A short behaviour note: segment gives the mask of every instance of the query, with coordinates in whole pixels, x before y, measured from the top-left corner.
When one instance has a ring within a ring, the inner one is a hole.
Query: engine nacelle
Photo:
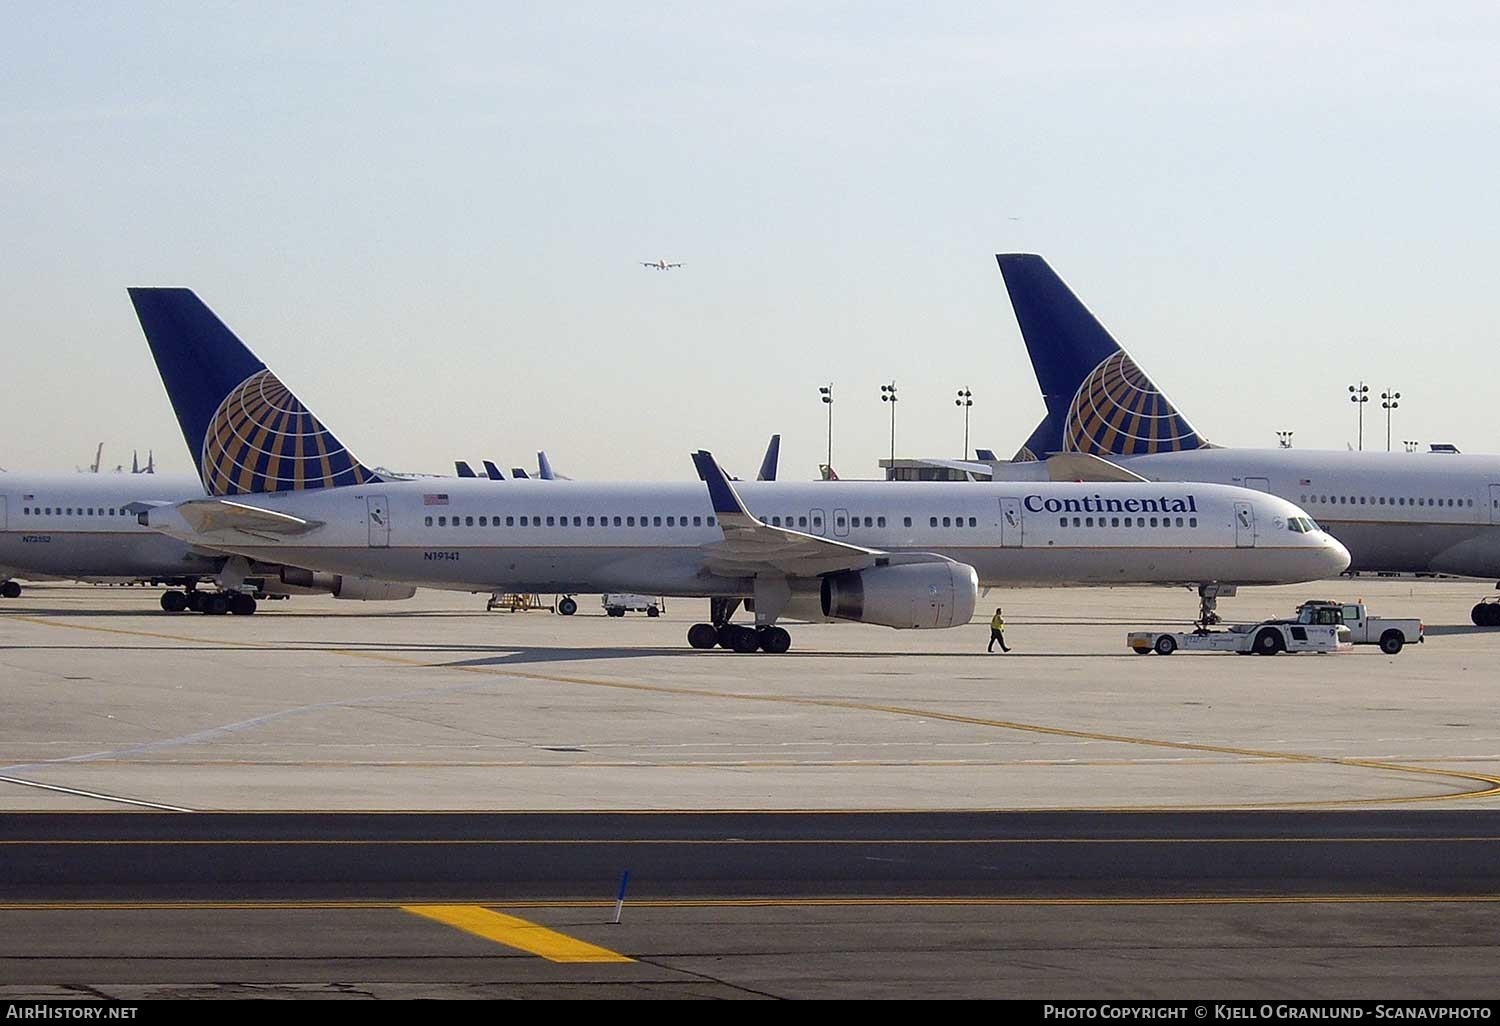
[[[879,567],[860,571],[829,575],[822,580],[821,612],[828,617],[900,628],[946,628],[970,623],[978,600],[978,579],[976,570],[965,563],[933,562]]]
[[[337,574],[314,571],[293,567],[283,567],[280,572],[281,581],[290,586],[331,593],[335,599],[366,601],[382,601],[411,599],[417,590],[414,586],[393,583],[366,577],[353,577]]]

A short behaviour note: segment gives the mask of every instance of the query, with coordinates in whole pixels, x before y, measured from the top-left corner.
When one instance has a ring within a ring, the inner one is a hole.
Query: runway
[[[1123,644],[1127,629],[1189,615],[1193,597],[1165,590],[1081,589],[1004,594],[1012,654],[985,654],[986,627],[920,634],[844,625],[799,627],[786,656],[688,651],[681,636],[700,610],[675,602],[657,619],[483,612],[483,596],[431,595],[381,608],[321,599],[270,604],[253,618],[162,615],[141,590],[38,586],[0,612],[0,998],[183,996],[729,998],[1493,997],[1500,890],[1500,737],[1492,713],[1495,633],[1464,624],[1477,587],[1467,582],[1340,581],[1303,589],[1258,589],[1232,601],[1231,617],[1275,616],[1308,597],[1362,596],[1378,614],[1422,616],[1430,639],[1392,658],[1370,649],[1329,657],[1132,656]]]

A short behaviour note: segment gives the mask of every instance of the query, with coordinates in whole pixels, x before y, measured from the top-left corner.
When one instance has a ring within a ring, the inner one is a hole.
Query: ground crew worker
[[[1001,608],[997,607],[990,623],[991,631],[989,644],[987,651],[992,652],[995,644],[998,640],[1003,652],[1009,652],[1003,636],[1005,625]]]

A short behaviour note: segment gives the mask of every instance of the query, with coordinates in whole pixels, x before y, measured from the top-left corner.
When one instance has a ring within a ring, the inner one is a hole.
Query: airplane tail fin
[[[544,451],[538,451],[537,455],[538,459],[538,469],[539,477],[544,480],[554,480],[555,476],[549,460]]]
[[[512,476],[516,479],[529,479],[529,476],[525,469],[521,468],[512,468]]]
[[[496,464],[489,460],[484,460],[483,465],[485,469],[487,477],[491,480],[504,480],[504,476]]]
[[[456,473],[459,478],[476,478],[477,474],[466,461],[455,461],[455,469]]]
[[[779,452],[781,436],[775,433],[770,440],[757,476],[757,480],[764,481],[776,481],[779,459]]]
[[[130,288],[129,293],[185,439],[208,494],[218,496],[324,488],[377,482],[382,479],[363,466],[190,289],[180,288]]]
[[[1049,415],[1024,448],[1041,459],[1055,452],[1083,452],[1101,456],[1146,454],[1211,447],[1040,256],[1032,254],[997,254],[997,258]]]

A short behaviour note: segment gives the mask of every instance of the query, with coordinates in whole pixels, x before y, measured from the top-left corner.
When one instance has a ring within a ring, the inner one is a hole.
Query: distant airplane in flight
[[[652,262],[649,261],[641,262],[643,266],[660,270],[666,270],[683,266],[681,262],[668,262],[664,260],[665,259]]]

